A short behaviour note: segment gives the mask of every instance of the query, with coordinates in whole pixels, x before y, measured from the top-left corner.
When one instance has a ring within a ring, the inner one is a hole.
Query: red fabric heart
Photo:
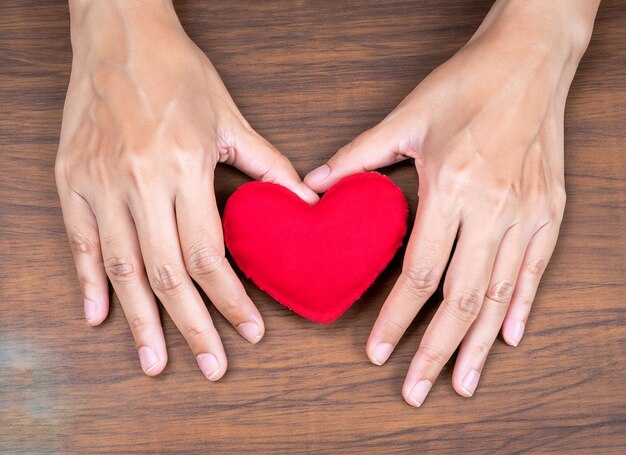
[[[330,188],[316,205],[310,206],[291,191],[279,185],[265,182],[250,182],[237,189],[228,200],[223,215],[225,242],[237,265],[256,285],[282,304],[305,318],[322,323],[330,323],[339,317],[360,297],[387,265],[401,245],[407,228],[408,206],[400,189],[386,176],[372,172],[349,176]]]

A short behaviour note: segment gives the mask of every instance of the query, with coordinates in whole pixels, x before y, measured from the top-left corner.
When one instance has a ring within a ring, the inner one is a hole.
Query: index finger
[[[452,249],[458,227],[458,218],[446,211],[434,195],[420,199],[413,229],[406,252],[402,272],[385,302],[371,332],[367,345],[367,355],[374,364],[381,365],[386,361],[410,324],[425,303],[437,289]]]

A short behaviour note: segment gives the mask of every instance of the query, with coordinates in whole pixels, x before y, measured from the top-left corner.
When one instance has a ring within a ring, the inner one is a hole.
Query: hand
[[[444,299],[422,339],[404,383],[403,396],[410,405],[420,406],[445,363],[460,345],[452,383],[458,394],[468,397],[474,393],[488,353],[501,327],[505,341],[515,347],[520,341],[540,279],[555,247],[565,204],[563,156],[564,102],[577,65],[587,45],[597,2],[497,2],[471,41],[447,62],[430,74],[386,119],[341,149],[324,165],[305,176],[305,183],[320,193],[348,174],[380,168],[412,157],[419,176],[419,203],[413,230],[406,251],[402,273],[383,306],[368,340],[367,353],[371,362],[380,365],[385,362],[419,310],[436,289],[452,254],[444,285]]]
[[[247,340],[255,344],[264,335],[264,322],[225,257],[220,219],[213,190],[213,175],[217,162],[229,163],[252,177],[284,185],[312,204],[319,198],[302,183],[289,161],[253,130],[239,112],[211,63],[184,33],[169,0],[137,8],[132,2],[72,2],[73,67],[66,101],[56,168],[56,177],[66,225],[84,298],[85,314],[90,325],[99,325],[106,317],[109,305],[107,275],[119,298],[135,340],[143,370],[147,375],[156,375],[167,365],[166,347],[154,293],[158,297],[191,348],[203,373],[211,380],[222,378],[227,366],[224,349],[207,310],[192,280],[199,284],[216,307]]]

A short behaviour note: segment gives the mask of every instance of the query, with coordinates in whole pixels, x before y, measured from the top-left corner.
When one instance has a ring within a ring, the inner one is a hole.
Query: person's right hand
[[[107,275],[119,298],[134,337],[143,371],[150,376],[162,372],[168,359],[155,293],[188,343],[202,372],[212,381],[224,375],[227,363],[222,343],[193,281],[199,284],[216,307],[247,340],[255,344],[264,334],[263,320],[225,257],[221,225],[213,190],[214,170],[218,162],[229,163],[252,177],[284,185],[312,204],[319,197],[302,182],[288,160],[253,130],[239,112],[211,63],[185,34],[169,0],[138,7],[131,2],[71,2],[73,65],[65,106],[56,169],[56,179],[66,225],[83,294],[86,320],[95,327],[107,317],[109,302]]]
[[[401,273],[386,300],[369,337],[366,349],[370,361],[378,366],[385,363],[416,316],[443,280],[443,301],[425,331],[405,379],[402,394],[409,405],[420,407],[447,361],[458,351],[451,383],[460,396],[473,396],[490,350],[500,331],[507,343],[516,347],[522,338],[540,280],[555,247],[565,206],[564,161],[564,113],[567,94],[579,61],[588,45],[598,4],[590,0],[514,1],[497,1],[469,43],[427,77],[384,120],[340,149],[328,162],[305,176],[305,183],[320,193],[349,175],[412,159],[419,177],[419,202]]]

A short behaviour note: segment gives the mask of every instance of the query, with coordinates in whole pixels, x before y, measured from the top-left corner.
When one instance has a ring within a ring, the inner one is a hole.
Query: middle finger
[[[422,404],[440,371],[456,349],[479,313],[493,268],[496,255],[503,233],[484,234],[484,220],[474,224],[464,223],[461,228],[457,247],[450,265],[444,285],[444,300],[428,327],[410,366],[403,388],[403,395],[406,401],[413,406],[418,407]]]
[[[220,218],[211,185],[204,186],[200,185],[191,186],[191,190],[181,190],[176,199],[177,220],[183,254],[190,275],[202,288],[211,301],[238,331],[245,338],[252,343],[256,343],[263,337],[264,327],[262,318],[225,256],[224,246]]]

